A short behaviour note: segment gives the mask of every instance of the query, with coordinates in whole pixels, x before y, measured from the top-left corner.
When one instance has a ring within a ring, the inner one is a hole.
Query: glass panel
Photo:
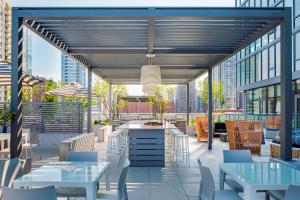
[[[295,17],[299,15],[300,13],[300,1],[298,0],[294,0],[295,8],[294,6]]]
[[[280,74],[281,59],[281,58],[280,43],[280,42],[276,44],[276,59],[275,57],[276,63],[276,68],[275,66],[276,70],[276,76],[279,76]]]
[[[275,76],[275,53],[274,48],[275,50],[274,46],[273,46],[269,48],[269,78],[271,78]]]
[[[266,45],[267,43],[268,45],[268,35],[267,34],[263,36],[262,39],[262,46]]]
[[[245,83],[245,61],[242,61],[241,64],[241,71],[240,69],[241,73],[241,85],[244,85]]]
[[[250,53],[251,53],[255,52],[255,46],[256,46],[255,42],[251,44],[250,47]]]
[[[262,54],[262,80],[268,79],[268,67],[269,69],[268,64],[268,49],[267,49],[263,51]]]
[[[295,62],[295,70],[300,70],[300,60],[299,60]]]
[[[261,79],[261,53],[257,53],[259,54],[256,54],[256,81],[260,81]]]
[[[295,41],[296,52],[295,59],[297,59],[295,60],[300,59],[300,32],[296,33],[296,39],[295,37],[296,43]]]
[[[245,62],[245,84],[248,84],[250,79],[249,63],[249,59],[246,59]]]
[[[273,41],[274,41],[275,37],[275,35],[273,31],[271,34],[270,32],[268,36],[269,38],[269,43]]]
[[[262,2],[262,7],[267,7],[268,5],[268,0],[262,0],[261,4]]]
[[[256,82],[255,81],[255,56],[252,56],[250,59],[250,83]]]
[[[255,5],[257,7],[261,7],[261,0],[256,0]]]
[[[240,64],[237,64],[237,73],[236,71],[237,75],[236,73],[237,79],[237,86],[240,86],[241,85],[240,76]]]

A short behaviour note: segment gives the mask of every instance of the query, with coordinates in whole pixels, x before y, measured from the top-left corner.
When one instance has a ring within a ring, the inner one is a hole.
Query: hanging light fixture
[[[153,63],[152,61],[155,56],[156,55],[151,54],[147,54],[146,56],[148,59],[148,65],[145,65],[141,67],[141,75],[140,84],[143,85],[143,91],[145,94],[146,95],[153,96],[155,93],[155,86],[161,84],[161,76],[160,67],[159,65],[155,65],[151,64]]]

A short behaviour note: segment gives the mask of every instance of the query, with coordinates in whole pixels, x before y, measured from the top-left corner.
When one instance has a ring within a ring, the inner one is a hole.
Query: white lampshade
[[[161,77],[160,66],[156,65],[145,65],[141,67],[141,75],[140,84],[143,85],[156,85],[161,84]]]

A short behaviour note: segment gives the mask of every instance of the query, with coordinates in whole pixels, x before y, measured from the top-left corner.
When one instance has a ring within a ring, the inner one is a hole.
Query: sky
[[[32,39],[33,43],[32,46],[33,50],[32,54],[33,58],[33,75],[36,75],[52,79],[56,81],[60,81],[61,72],[60,67],[60,55],[61,55],[60,51],[36,35],[34,33]],[[161,5],[161,3],[166,6],[174,6],[187,5],[186,3],[187,1],[189,6],[212,6],[210,7],[234,6],[234,0],[186,0],[188,1],[180,0],[181,1],[175,0],[157,0],[155,1],[150,1],[152,3],[154,2],[156,3],[152,5]],[[13,0],[13,4],[18,5],[22,4],[39,3],[43,3],[43,5],[50,4],[54,2],[54,0],[29,0],[25,2],[24,0]],[[128,1],[123,0],[122,2],[128,2],[132,5],[136,5],[141,6],[149,6],[149,1],[141,0],[126,0]],[[77,1],[81,3],[86,1],[72,0],[65,0],[63,1],[61,0],[57,2],[63,2],[68,3],[68,1],[73,3]],[[117,4],[117,0],[114,6],[119,6],[119,2]],[[108,1],[112,6],[112,1]],[[89,2],[93,2],[92,0],[88,0]],[[98,0],[93,0],[98,2]]]

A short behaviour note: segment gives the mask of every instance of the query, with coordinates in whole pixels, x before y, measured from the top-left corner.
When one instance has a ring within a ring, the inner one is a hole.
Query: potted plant
[[[4,108],[0,109],[0,125],[1,125],[3,129],[2,130],[3,133],[7,133],[8,127],[8,125],[11,121],[14,116],[14,113]]]

